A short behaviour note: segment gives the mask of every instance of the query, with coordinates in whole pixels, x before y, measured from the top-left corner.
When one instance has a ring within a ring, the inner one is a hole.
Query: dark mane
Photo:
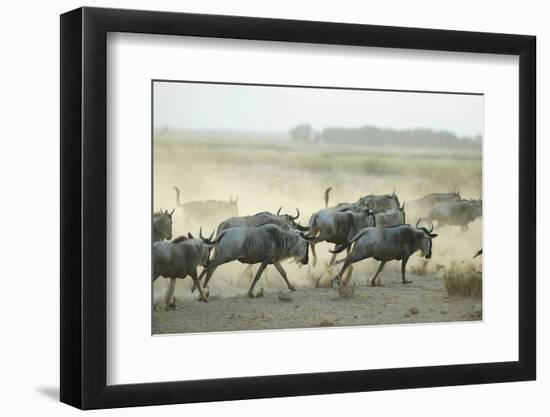
[[[183,235],[178,237],[174,239],[173,239],[171,243],[179,243],[190,239],[186,236]]]

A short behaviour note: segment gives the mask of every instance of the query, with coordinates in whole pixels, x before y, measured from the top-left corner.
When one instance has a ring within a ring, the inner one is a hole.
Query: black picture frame
[[[94,8],[84,7],[61,15],[61,281],[61,379],[61,401],[79,408],[88,409],[292,396],[532,380],[536,378],[536,119],[536,38],[531,36],[303,21],[227,16]],[[328,44],[517,55],[519,59],[519,219],[519,360],[507,362],[281,375],[107,386],[107,287],[106,283],[107,181],[106,41],[108,32],[122,32]]]

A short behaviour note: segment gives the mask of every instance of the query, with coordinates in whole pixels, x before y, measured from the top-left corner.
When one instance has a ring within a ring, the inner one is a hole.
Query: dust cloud
[[[299,223],[307,226],[311,215],[324,207],[324,192],[327,187],[332,187],[329,206],[344,202],[352,202],[365,195],[396,192],[401,202],[405,202],[408,223],[415,224],[414,213],[407,212],[407,203],[432,192],[448,192],[457,186],[463,198],[478,198],[482,193],[482,160],[480,151],[455,151],[451,150],[375,148],[346,145],[340,146],[321,144],[297,144],[289,141],[243,140],[221,137],[197,138],[192,135],[175,132],[156,133],[154,144],[154,210],[175,208],[173,230],[173,237],[189,233],[197,235],[201,226],[206,237],[214,230],[218,224],[209,224],[198,219],[185,219],[181,208],[176,203],[175,185],[180,189],[182,202],[238,199],[238,215],[251,215],[263,211],[275,212],[282,206],[282,212],[295,215],[297,207],[300,212]],[[408,271],[420,271],[426,274],[436,274],[453,263],[481,263],[480,257],[472,261],[472,257],[482,246],[482,219],[477,219],[465,233],[457,227],[446,227],[436,231],[440,235],[434,240],[432,259],[428,262],[414,254],[409,263]],[[210,290],[213,297],[222,298],[243,296],[251,282],[251,275],[242,276],[246,265],[234,262],[220,267],[211,279]],[[315,279],[322,275],[332,247],[324,242],[315,247],[320,260],[313,271],[310,264],[302,267],[288,261],[283,264],[291,282],[299,288],[312,287]],[[352,280],[357,285],[365,285],[366,280],[374,273],[378,263],[370,258],[355,265]],[[271,265],[255,288],[286,288],[284,282]],[[178,300],[190,300],[191,279],[177,280],[176,295]],[[393,280],[400,263],[390,262],[382,275],[382,280]],[[155,302],[160,304],[167,281],[158,279],[154,286]],[[325,275],[325,280],[337,273],[334,268]]]

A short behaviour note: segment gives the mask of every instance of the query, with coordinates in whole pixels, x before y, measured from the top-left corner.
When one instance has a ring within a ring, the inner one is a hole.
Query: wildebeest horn
[[[405,201],[403,201],[402,206],[400,209],[400,211],[402,211],[403,212],[405,208]]]
[[[194,239],[193,235],[189,232],[188,233],[188,238],[190,239]]]
[[[277,214],[278,217],[280,214],[281,209],[282,211],[282,205],[278,210],[276,214]]]
[[[429,235],[433,230],[434,228],[433,222],[430,221],[431,227],[429,231],[428,232]]]
[[[420,223],[422,219],[423,218],[419,218],[417,222],[416,223],[415,227],[418,228]]]
[[[205,239],[202,234],[202,225],[199,230],[199,238],[204,241]]]
[[[291,217],[293,216],[290,217],[294,220],[298,219],[299,215],[300,217],[300,213],[298,209],[299,208],[296,208],[297,214],[295,217]]]
[[[175,208],[169,213],[170,217],[171,217],[175,211]]]
[[[307,236],[307,234],[305,233],[300,232],[300,236],[305,239],[305,240],[310,241],[314,239],[316,238],[313,236]]]
[[[393,188],[392,196],[395,196],[396,195],[395,188]]]

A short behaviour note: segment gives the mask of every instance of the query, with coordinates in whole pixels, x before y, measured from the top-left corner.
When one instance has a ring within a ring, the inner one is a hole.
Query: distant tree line
[[[370,126],[365,126],[357,128],[351,128],[329,127],[320,132],[314,130],[311,125],[305,123],[297,126],[289,131],[290,136],[293,141],[304,143],[315,143],[344,144],[379,146],[416,147],[461,148],[480,148],[482,139],[480,135],[472,137],[459,137],[452,132],[444,131],[438,131],[425,128],[400,130]]]

